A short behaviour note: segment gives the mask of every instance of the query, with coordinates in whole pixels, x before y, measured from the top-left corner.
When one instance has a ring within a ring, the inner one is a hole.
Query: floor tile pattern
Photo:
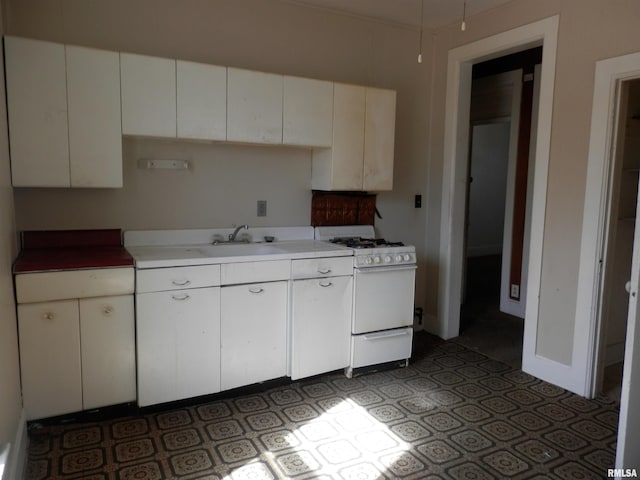
[[[614,462],[619,405],[604,397],[588,401],[453,342],[445,342],[425,334],[417,334],[414,358],[410,366],[359,375],[349,380],[339,372],[247,394],[132,416],[97,421],[90,418],[31,424],[27,479],[124,480],[188,479],[192,480],[303,479],[381,480],[386,479],[603,479]]]

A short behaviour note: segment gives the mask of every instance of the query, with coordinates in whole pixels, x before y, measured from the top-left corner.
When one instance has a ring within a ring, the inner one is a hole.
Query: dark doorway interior
[[[500,309],[500,303],[502,272],[502,254],[498,251],[494,253],[467,256],[463,303],[461,307],[460,334],[456,341],[519,369],[521,368],[524,327],[523,319],[504,313]],[[520,69],[527,75],[532,73],[536,64],[541,63],[542,47],[534,48],[474,65],[473,70],[474,85],[477,81],[502,73]],[[489,96],[482,101],[489,105],[493,100]],[[504,210],[495,214],[503,218],[505,214]],[[524,198],[526,197],[526,178],[525,176]],[[530,122],[525,124],[530,134]],[[467,211],[474,211],[471,204]],[[521,125],[524,111],[521,110]],[[486,111],[491,111],[491,107],[485,107]],[[531,114],[529,109],[529,121]]]
[[[460,336],[454,340],[495,359],[508,364],[517,369],[521,368],[523,330],[524,324],[522,319],[500,312],[499,305],[501,274],[501,255],[490,255],[491,256],[468,257],[467,264],[466,298],[461,308],[461,325]]]

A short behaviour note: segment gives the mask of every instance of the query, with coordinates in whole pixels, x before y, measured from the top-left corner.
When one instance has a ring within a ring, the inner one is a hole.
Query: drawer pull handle
[[[331,273],[332,270],[328,268],[324,269],[318,269],[318,273],[325,275]]]
[[[44,314],[43,312],[42,318],[45,320],[52,320],[55,318],[55,314],[52,312],[45,312]]]
[[[189,280],[185,279],[183,280],[172,280],[172,284],[178,286],[185,286],[190,284],[191,283]]]
[[[107,305],[103,307],[103,312],[105,315],[109,315],[113,313],[114,309],[112,306],[108,305]]]
[[[405,328],[395,332],[385,332],[363,335],[364,340],[382,340],[394,337],[409,335],[410,333],[409,329]]]
[[[330,287],[334,284],[331,282],[319,282],[319,285],[324,288]]]
[[[249,288],[249,292],[256,294],[259,294],[264,292],[264,289],[262,288]]]
[[[191,295],[185,294],[181,295],[172,295],[172,298],[175,300],[180,301],[184,301],[189,299]]]

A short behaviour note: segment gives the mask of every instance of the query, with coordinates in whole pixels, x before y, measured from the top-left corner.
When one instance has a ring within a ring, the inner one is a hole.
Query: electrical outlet
[[[257,203],[257,216],[259,217],[263,217],[267,216],[267,201],[265,200],[258,200]]]
[[[512,284],[511,286],[511,290],[510,297],[515,299],[519,299],[520,295],[519,292],[520,286],[516,284]]]
[[[416,194],[414,200],[414,208],[421,208],[422,204],[422,195],[418,194]]]

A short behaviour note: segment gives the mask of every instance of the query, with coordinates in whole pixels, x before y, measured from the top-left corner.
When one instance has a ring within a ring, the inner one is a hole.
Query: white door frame
[[[537,355],[539,301],[550,145],[559,15],[529,24],[450,50],[448,60],[444,147],[443,184],[441,219],[439,289],[439,335],[446,339],[457,336],[459,332],[463,238],[469,128],[469,108],[472,66],[479,62],[539,45],[543,46],[535,155],[527,287],[523,350],[523,370],[533,375],[573,391],[579,390],[572,367]]]
[[[574,362],[580,365],[585,386],[583,395],[590,398],[597,394],[597,369],[600,352],[601,322],[601,297],[602,275],[609,218],[610,191],[612,175],[612,153],[615,146],[614,132],[616,127],[617,97],[618,86],[621,81],[640,78],[640,52],[599,61],[596,64],[586,189],[583,223],[575,325]],[[626,331],[632,331],[629,324]],[[631,339],[627,338],[627,346]]]

